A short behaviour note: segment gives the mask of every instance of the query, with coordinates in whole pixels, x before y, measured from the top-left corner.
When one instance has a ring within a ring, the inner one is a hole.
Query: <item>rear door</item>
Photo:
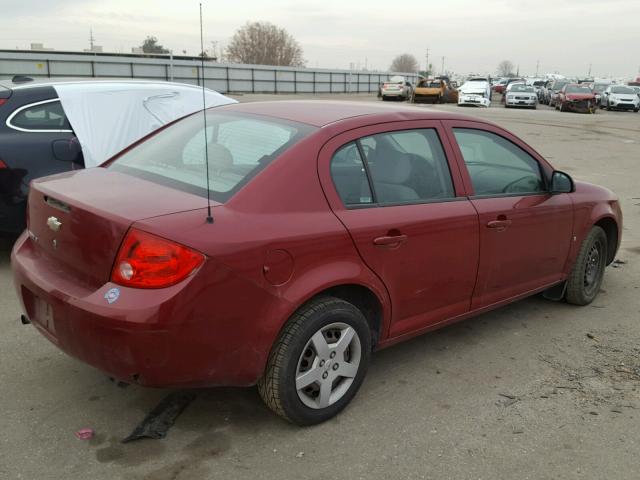
[[[385,124],[356,129],[334,138],[323,147],[319,156],[319,175],[331,208],[349,231],[363,260],[384,281],[392,301],[392,320],[389,334],[393,337],[424,328],[468,311],[476,277],[478,258],[478,220],[476,211],[464,195],[460,173],[456,164],[450,165],[447,160],[452,154],[439,122],[420,121]]]
[[[553,284],[562,280],[572,238],[573,224],[573,204],[568,194],[551,195],[547,190],[552,170],[548,164],[519,140],[497,127],[465,121],[446,121],[457,152],[464,180],[472,203],[479,215],[480,229],[480,262],[477,284],[473,297],[472,309],[482,308]]]

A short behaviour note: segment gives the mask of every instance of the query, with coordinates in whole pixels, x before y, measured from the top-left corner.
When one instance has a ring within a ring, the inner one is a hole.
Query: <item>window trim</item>
[[[465,196],[456,196],[457,197],[431,199],[418,201],[412,200],[402,202],[364,203],[360,204],[344,205],[345,210],[355,210],[369,208],[381,208],[402,206],[421,205],[429,204],[446,203],[458,201],[467,201],[472,198]]]
[[[8,117],[5,122],[6,126],[14,130],[22,132],[31,133],[73,133],[73,130],[69,129],[28,129],[14,125],[11,123],[14,117],[26,109],[45,104],[50,103],[57,102],[61,103],[60,98],[56,97],[51,99],[46,100],[32,103],[22,106],[13,111]],[[65,118],[68,120],[65,112]],[[64,107],[63,110],[64,113]]]

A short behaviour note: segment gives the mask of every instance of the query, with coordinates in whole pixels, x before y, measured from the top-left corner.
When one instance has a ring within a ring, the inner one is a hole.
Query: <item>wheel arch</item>
[[[618,248],[619,236],[619,229],[617,221],[612,217],[608,216],[604,216],[595,221],[594,226],[597,226],[603,229],[607,237],[607,265],[611,264],[614,260]]]

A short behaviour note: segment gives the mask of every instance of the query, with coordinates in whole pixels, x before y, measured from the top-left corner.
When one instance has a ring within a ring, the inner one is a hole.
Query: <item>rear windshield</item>
[[[225,202],[254,176],[274,159],[313,130],[312,126],[271,118],[242,114],[208,111],[207,115],[206,146],[209,170],[210,197],[217,202]],[[203,114],[192,115],[168,127],[116,159],[108,168],[161,184],[206,197],[205,142]]]

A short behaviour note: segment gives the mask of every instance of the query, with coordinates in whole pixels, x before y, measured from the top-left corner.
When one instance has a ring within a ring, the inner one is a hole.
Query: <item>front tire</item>
[[[360,310],[350,303],[334,297],[322,297],[308,303],[295,313],[286,324],[273,347],[263,376],[258,383],[258,390],[265,403],[276,413],[290,422],[303,426],[321,423],[338,414],[355,396],[365,377],[371,353],[371,332],[367,321]]]
[[[602,282],[607,259],[607,237],[603,229],[594,225],[582,244],[575,263],[570,274],[567,284],[566,299],[568,303],[579,305],[588,305],[594,300],[599,292]]]

